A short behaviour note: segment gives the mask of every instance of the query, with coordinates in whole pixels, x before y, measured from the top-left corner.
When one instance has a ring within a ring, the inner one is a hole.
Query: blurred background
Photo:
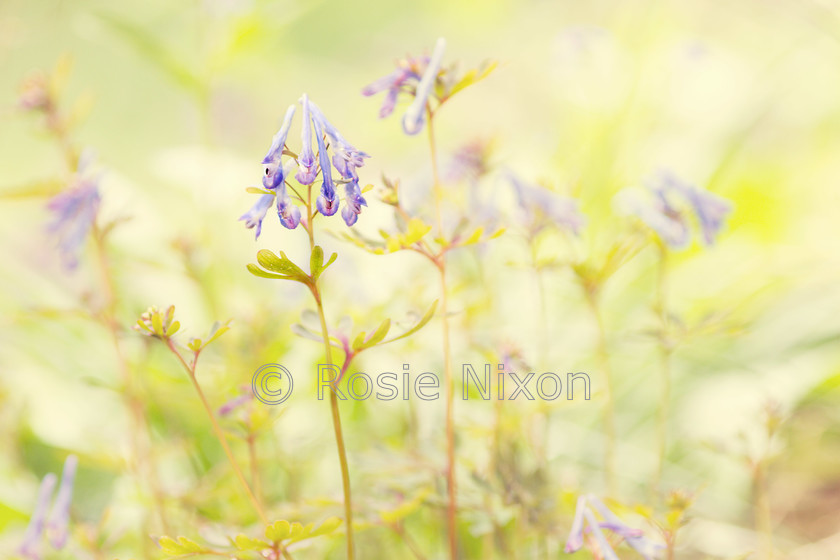
[[[394,228],[392,212],[375,197],[385,177],[399,180],[406,205],[431,217],[431,175],[427,143],[400,130],[404,99],[390,118],[378,119],[380,99],[361,96],[362,87],[391,71],[397,58],[430,53],[437,37],[447,37],[446,61],[463,71],[493,59],[500,64],[487,78],[451,100],[435,118],[439,156],[453,208],[476,195],[500,212],[501,238],[452,255],[453,363],[483,365],[515,352],[522,371],[589,372],[593,381],[591,401],[456,402],[462,535],[465,558],[561,557],[578,493],[604,494],[602,410],[605,398],[598,329],[570,263],[598,263],[617,241],[639,233],[615,209],[613,195],[664,168],[733,202],[734,209],[716,245],[674,252],[669,259],[668,308],[672,331],[670,441],[661,489],[690,497],[676,558],[830,558],[840,556],[840,223],[840,2],[812,0],[750,0],[724,4],[700,0],[389,2],[372,3],[217,0],[131,3],[2,0],[0,13],[0,548],[14,558],[46,472],[58,473],[68,452],[80,457],[68,547],[45,558],[159,558],[156,537],[166,534],[219,543],[223,535],[261,534],[183,371],[166,348],[129,329],[148,305],[175,306],[183,337],[204,336],[214,321],[232,320],[232,329],[203,354],[199,377],[214,408],[237,396],[261,363],[281,362],[295,374],[296,395],[282,408],[251,403],[245,416],[224,420],[236,455],[254,459],[272,517],[309,522],[341,514],[341,489],[327,404],[314,398],[314,367],[323,349],[289,330],[312,301],[302,287],[253,277],[244,269],[260,249],[284,250],[298,263],[308,257],[304,234],[286,230],[270,215],[257,242],[238,219],[255,201],[245,188],[260,183],[262,157],[288,106],[306,92],[353,144],[372,155],[359,175],[375,187],[355,229],[369,236]],[[443,401],[342,403],[360,524],[359,558],[415,557],[410,541],[428,558],[443,557]],[[659,518],[675,505],[649,489],[656,469],[656,419],[661,391],[655,301],[656,251],[644,245],[603,286],[600,304],[617,405],[617,486],[611,496],[629,519],[656,538]],[[438,297],[435,271],[410,251],[379,257],[326,234],[319,242],[340,257],[324,278],[328,319],[349,316],[362,331],[389,317],[408,325]],[[21,106],[22,85],[40,72],[61,85],[59,103],[71,145],[93,150],[101,177],[99,224],[106,229],[113,298],[105,290],[91,240],[73,270],[63,267],[49,231],[47,201],[72,181],[67,156],[41,114]],[[532,252],[506,177],[508,172],[579,201],[588,225],[578,238],[548,234]],[[443,372],[439,320],[413,337],[365,354],[354,370]],[[455,153],[480,145],[487,168],[477,179],[453,172]],[[340,537],[300,548],[299,558],[342,558]],[[141,462],[132,450],[132,406],[147,419]],[[382,519],[403,505],[397,526]],[[324,221],[330,231],[345,229],[337,218]],[[624,546],[620,558],[638,558]]]

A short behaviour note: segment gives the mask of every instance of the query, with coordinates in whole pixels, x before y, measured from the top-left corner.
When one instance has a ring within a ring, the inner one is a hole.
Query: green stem
[[[186,371],[204,407],[211,422],[214,433],[222,446],[225,453],[239,481],[260,518],[263,524],[268,525],[268,519],[264,511],[262,506],[257,499],[246,480],[242,471],[234,457],[224,434],[204,394],[197,379],[195,371],[196,367],[196,361],[194,360],[192,365],[189,365],[180,354],[171,339],[166,339],[166,344],[172,352],[178,359]]]
[[[94,223],[92,233],[96,250],[105,302],[100,319],[109,333],[123,385],[123,396],[131,417],[131,448],[133,468],[141,486],[145,469],[147,479],[164,533],[169,533],[169,523],[166,515],[162,488],[151,455],[151,429],[146,418],[143,403],[135,391],[133,376],[122,346],[116,314],[116,291],[106,248],[105,235],[98,224]],[[145,537],[150,531],[148,520],[144,520],[142,529],[144,542],[149,540]],[[148,547],[143,546],[146,557],[150,556]],[[141,441],[141,431],[146,435],[146,441]]]
[[[658,489],[661,484],[667,451],[668,428],[671,394],[671,347],[668,337],[667,284],[667,248],[661,243],[659,249],[659,262],[656,295],[656,308],[660,321],[661,332],[659,337],[660,355],[661,388],[658,421],[658,454],[657,471],[654,485],[654,489]]]
[[[615,471],[615,453],[616,441],[615,418],[615,402],[612,371],[610,365],[608,350],[607,336],[597,296],[593,289],[586,288],[586,298],[597,325],[598,333],[598,355],[601,363],[605,378],[607,402],[604,412],[604,421],[606,437],[605,456],[605,476],[607,488],[611,495],[615,495],[616,490]]]
[[[457,500],[455,454],[454,409],[454,386],[451,365],[450,332],[448,314],[448,306],[445,256],[441,255],[437,262],[440,280],[445,382],[446,387],[445,420],[447,463],[446,472],[448,494],[447,517],[450,559],[454,560],[458,559],[457,514]],[[439,236],[443,237],[442,206],[442,186],[439,176],[436,147],[433,124],[433,113],[427,105],[428,137],[434,184],[433,187]]]
[[[763,551],[762,558],[765,560],[772,560],[774,555],[772,520],[770,505],[767,487],[766,460],[761,458],[754,468],[754,480],[756,499],[755,511],[756,527],[757,531],[761,537],[761,547]]]
[[[347,555],[347,560],[354,560],[355,554],[353,523],[353,511],[349,469],[337,397],[335,391],[330,390],[330,405],[335,437],[339,458],[342,481],[347,539],[346,545]],[[312,282],[311,289],[316,304],[320,321],[326,360],[329,365],[333,365],[332,352],[322,299],[317,282]],[[315,248],[313,220],[314,216],[310,209],[308,222],[306,226],[310,244],[310,252]]]

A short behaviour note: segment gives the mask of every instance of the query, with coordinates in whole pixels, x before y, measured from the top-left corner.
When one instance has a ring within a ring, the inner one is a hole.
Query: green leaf
[[[181,549],[177,542],[172,537],[164,536],[158,539],[158,544],[165,553],[171,555],[177,555],[181,554]]]
[[[164,335],[162,319],[161,315],[157,312],[153,312],[151,315],[151,320],[154,333],[158,335]]]
[[[274,194],[270,191],[257,187],[256,187],[251,186],[246,188],[246,192],[256,194]]]
[[[254,539],[243,534],[238,534],[234,540],[234,544],[238,550],[261,550],[272,547],[269,543],[256,539]]]
[[[314,537],[323,535],[328,534],[332,532],[336,529],[342,524],[342,520],[337,517],[330,517],[324,521],[321,525],[310,534],[310,537]]]
[[[0,191],[0,199],[14,199],[37,198],[53,196],[59,193],[65,185],[64,181],[57,179],[45,179],[33,181],[20,186],[9,188]]]
[[[498,65],[498,61],[492,61],[477,69],[473,69],[467,72],[458,83],[455,84],[449,92],[447,97],[451,97],[460,91],[486,78]]]
[[[385,319],[371,335],[365,339],[364,337],[365,333],[361,333],[353,342],[353,349],[357,351],[363,350],[374,346],[380,343],[387,335],[390,329],[391,323],[390,319]]]
[[[213,324],[209,333],[207,341],[205,342],[203,346],[206,346],[217,339],[230,330],[230,325],[229,327],[230,319],[224,323],[221,323],[217,321]]]
[[[264,270],[253,264],[248,264],[247,267],[248,271],[252,274],[259,277],[271,279],[292,280],[297,280],[291,276],[285,275],[275,274]]]
[[[335,261],[337,257],[337,253],[333,253],[325,264],[323,261],[324,256],[323,249],[319,246],[315,246],[310,257],[310,274],[313,280],[317,280],[323,271]]]
[[[204,550],[202,546],[195,542],[185,537],[181,536],[182,537],[178,537],[178,545],[187,553],[201,552]]]
[[[177,538],[177,540],[170,537],[164,536],[159,539],[158,543],[161,548],[167,555],[178,556],[189,554],[201,553],[205,550],[201,545],[183,536]]]
[[[267,539],[273,542],[279,542],[289,537],[291,531],[291,527],[288,521],[283,520],[279,520],[267,526],[265,531],[265,535]]]
[[[294,539],[298,538],[304,534],[304,527],[301,523],[297,522],[293,522],[291,525],[290,534],[290,538]]]
[[[434,315],[438,302],[436,299],[421,319],[411,328],[407,331],[396,337],[388,340],[384,343],[389,343],[409,336],[418,331],[430,321]]]
[[[316,245],[312,250],[310,257],[310,274],[313,278],[317,276],[323,266],[323,259],[324,255],[323,250],[320,246]]]
[[[397,507],[391,510],[380,512],[380,517],[387,523],[395,523],[402,520],[420,508],[430,492],[427,490],[423,490],[410,500],[402,503]]]

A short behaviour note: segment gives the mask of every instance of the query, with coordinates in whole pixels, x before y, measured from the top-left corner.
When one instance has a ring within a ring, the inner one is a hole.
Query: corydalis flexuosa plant
[[[578,235],[586,224],[586,220],[579,210],[577,200],[570,197],[565,197],[541,186],[528,183],[520,179],[511,173],[508,173],[508,177],[514,190],[520,213],[531,234],[535,235],[547,227],[555,227]]]
[[[78,169],[72,178],[67,188],[49,200],[46,206],[52,214],[52,220],[47,227],[50,234],[54,237],[59,251],[62,264],[68,269],[74,269],[78,263],[78,258],[88,234],[94,226],[100,206],[99,178],[90,172],[90,157],[86,152],[79,160]]]
[[[623,538],[627,544],[646,560],[653,560],[665,546],[645,538],[641,530],[630,527],[620,519],[599,499],[592,494],[578,497],[575,515],[565,549],[565,553],[573,553],[583,547],[584,541],[584,533],[587,527],[595,539],[595,548],[602,558],[609,560],[620,560],[601,529],[607,529]],[[597,520],[596,513],[602,517],[601,521]]]
[[[484,64],[481,68],[467,72],[461,78],[457,78],[453,68],[442,68],[442,60],[446,45],[445,39],[439,37],[432,55],[416,58],[409,56],[396,62],[396,69],[389,74],[375,81],[362,89],[362,95],[371,96],[384,91],[386,95],[379,113],[380,118],[385,118],[393,112],[401,93],[405,94],[413,100],[403,116],[402,125],[404,132],[409,135],[415,135],[422,131],[428,117],[447,100],[459,91],[486,77],[496,67],[495,63]],[[433,108],[430,100],[434,100],[438,103]]]
[[[332,216],[339,210],[340,204],[337,186],[344,185],[344,207],[341,213],[346,225],[351,226],[355,224],[363,206],[367,205],[361,190],[357,170],[369,156],[349,143],[324,115],[322,111],[304,94],[299,101],[302,107],[301,147],[299,155],[287,149],[286,144],[296,109],[294,105],[288,107],[281,127],[274,137],[267,153],[262,162],[264,169],[261,188],[248,189],[262,195],[249,211],[240,217],[249,229],[255,229],[257,239],[261,233],[262,223],[269,209],[276,204],[278,216],[282,225],[289,229],[294,229],[301,223],[301,213],[297,203],[305,203],[289,180],[296,166],[298,170],[294,177],[300,185],[308,186],[313,184],[320,172],[322,184],[316,203],[317,212],[325,216]],[[313,151],[312,142],[313,130],[318,154]],[[333,169],[338,172],[338,178],[333,178]]]
[[[673,249],[684,249],[691,243],[693,226],[695,222],[704,245],[712,245],[723,226],[725,219],[732,209],[731,203],[725,199],[682,180],[669,171],[661,171],[647,186],[648,196],[644,197],[641,193],[626,191],[619,194],[619,203],[627,213],[637,216],[652,229],[663,243]]]
[[[65,546],[69,535],[68,531],[70,518],[69,514],[78,460],[75,455],[70,455],[65,459],[60,486],[50,510],[50,505],[57,480],[56,474],[49,473],[42,479],[35,508],[24,536],[24,539],[17,551],[26,558],[38,560],[42,557],[39,552],[41,539],[46,529],[50,544],[54,549],[59,550]]]

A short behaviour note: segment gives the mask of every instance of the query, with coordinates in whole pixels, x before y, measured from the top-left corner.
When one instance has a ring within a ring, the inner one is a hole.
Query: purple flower
[[[466,180],[475,181],[487,174],[491,169],[491,164],[490,159],[493,152],[493,142],[483,139],[479,139],[464,145],[454,153],[447,174],[449,180],[454,181]]]
[[[728,201],[707,191],[696,188],[692,188],[686,194],[692,206],[700,226],[705,244],[711,246],[714,242],[716,237],[722,229],[724,220],[731,211],[732,207]]]
[[[425,118],[426,105],[435,83],[440,67],[442,58],[445,48],[445,39],[439,38],[431,57],[407,58],[398,62],[395,70],[389,74],[375,81],[362,89],[362,94],[366,96],[374,95],[383,91],[387,92],[379,113],[380,118],[385,118],[393,112],[400,92],[405,91],[413,94],[414,100],[403,117],[403,127],[405,132],[410,135],[417,134],[422,130]],[[411,86],[413,82],[418,82],[412,92]]]
[[[50,541],[55,549],[60,549],[64,547],[68,538],[69,512],[72,499],[73,489],[76,471],[78,463],[78,458],[74,455],[69,455],[64,464],[61,482],[55,502],[50,513],[50,518],[47,526],[47,530],[50,536]]]
[[[339,173],[345,186],[346,198],[348,206],[341,215],[350,226],[356,222],[362,206],[367,205],[359,187],[357,168],[362,167],[369,155],[351,145],[325,117],[319,108],[304,94],[300,100],[303,110],[303,123],[301,133],[302,145],[299,155],[283,161],[284,149],[295,112],[295,106],[288,107],[280,130],[274,136],[270,147],[262,163],[266,167],[262,183],[269,192],[263,194],[253,207],[240,217],[249,229],[256,229],[256,238],[260,236],[262,223],[271,205],[276,202],[277,213],[282,225],[289,229],[294,229],[300,224],[302,216],[300,208],[294,203],[299,197],[292,198],[287,191],[287,179],[296,166],[295,180],[308,187],[314,183],[320,169],[323,182],[316,203],[318,211],[325,216],[331,216],[338,211],[340,203],[332,173],[333,166]],[[318,151],[317,160],[312,147],[312,134],[313,128]],[[325,136],[330,138],[329,149],[325,140]],[[330,148],[332,152],[332,163],[330,156]]]
[[[319,153],[319,156],[323,182],[321,188],[321,193],[317,200],[316,204],[320,213],[326,216],[330,216],[334,214],[338,211],[339,203],[331,173],[331,167],[324,140],[321,125],[317,116],[313,121]]]
[[[299,170],[295,177],[303,185],[311,185],[315,180],[317,173],[317,163],[312,149],[311,138],[310,105],[308,97],[305,93],[300,101],[303,107],[302,140],[302,147],[298,159]]]
[[[240,389],[240,395],[230,400],[218,409],[218,416],[226,416],[242,406],[253,400],[254,396],[250,386],[244,384]]]
[[[436,45],[429,63],[417,87],[414,100],[407,110],[403,117],[403,130],[410,135],[414,135],[418,133],[422,130],[425,120],[425,114],[427,102],[435,83],[445,49],[446,43],[443,38],[439,38]]]
[[[379,113],[379,118],[385,118],[393,112],[400,92],[405,91],[404,86],[409,89],[411,82],[419,82],[430,61],[430,57],[426,56],[417,58],[411,57],[398,61],[396,70],[363,88],[362,95],[371,96],[383,91],[387,92]]]
[[[333,125],[326,118],[318,107],[313,103],[309,103],[313,118],[317,121],[331,141],[331,147],[334,153],[332,160],[333,165],[343,178],[349,180],[358,179],[356,168],[364,166],[364,159],[370,157],[368,154],[357,149],[347,141]]]
[[[239,218],[240,221],[245,220],[247,229],[256,229],[255,239],[259,239],[262,223],[268,210],[274,202],[275,198],[275,194],[274,193],[263,194],[249,210]]]
[[[56,474],[49,473],[42,479],[35,507],[30,522],[24,535],[23,541],[18,550],[21,555],[32,560],[37,560],[41,557],[38,553],[38,544],[44,530],[47,512],[57,480]]]
[[[590,494],[578,497],[575,514],[569,536],[564,549],[566,553],[572,553],[580,549],[584,543],[583,535],[587,528],[596,538],[601,554],[607,559],[618,560],[618,557],[606,538],[601,529],[607,529],[619,535],[646,560],[653,560],[665,546],[645,538],[641,530],[632,528],[619,519],[603,502],[593,495]],[[593,508],[602,516],[603,521],[599,522],[593,512]],[[583,526],[585,521],[587,526]]]
[[[47,204],[47,208],[53,213],[53,219],[48,226],[48,230],[55,238],[61,254],[61,259],[67,270],[77,267],[79,254],[89,231],[93,228],[100,207],[101,197],[99,192],[98,177],[92,177],[87,173],[88,163],[87,155],[83,155],[77,172],[70,187],[50,199]]]
[[[640,197],[627,192],[620,193],[619,201],[624,207],[625,211],[638,217],[650,227],[666,245],[674,249],[686,248],[691,242],[691,224],[693,219],[699,226],[703,242],[707,245],[713,244],[723,225],[725,219],[732,209],[731,203],[720,197],[681,180],[669,172],[663,171],[647,186],[652,202],[646,202]]]
[[[285,180],[285,172],[282,166],[281,157],[295,111],[295,106],[293,105],[287,109],[281,128],[274,136],[270,147],[262,162],[265,167],[264,171],[263,184],[266,189],[272,190],[283,184]]]
[[[586,222],[584,216],[579,212],[577,200],[562,196],[540,186],[525,183],[509,172],[508,176],[515,192],[520,209],[527,223],[533,228],[535,233],[549,226],[556,226],[570,231],[576,235],[580,233]]]
[[[284,187],[281,193],[279,190],[277,197],[277,212],[282,225],[288,229],[294,229],[299,225],[301,217],[301,213],[299,208],[293,204]]]
[[[362,195],[358,180],[354,180],[345,184],[345,205],[342,210],[342,217],[348,226],[353,226],[356,222],[361,211],[361,207],[367,205],[366,201]]]

